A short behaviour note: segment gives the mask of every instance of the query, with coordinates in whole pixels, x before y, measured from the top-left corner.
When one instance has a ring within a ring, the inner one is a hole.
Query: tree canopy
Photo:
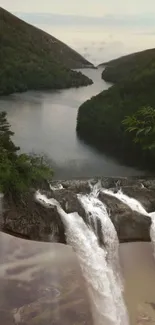
[[[149,114],[154,113],[155,103],[155,93],[154,89],[155,81],[155,49],[146,51],[137,54],[118,59],[108,63],[105,71],[103,71],[103,77],[112,82],[116,82],[112,87],[89,100],[82,105],[79,109],[77,123],[77,131],[80,137],[102,150],[106,151],[126,162],[133,165],[143,165],[155,168],[155,158],[153,150],[150,150],[148,142],[144,151],[144,138],[142,139],[143,132],[138,129],[139,133],[138,141],[135,141],[135,132],[126,132],[126,128],[129,126],[133,127],[134,118],[144,124],[144,119],[149,121]],[[149,124],[144,127],[144,133],[149,132],[144,136],[150,139],[154,138],[153,128],[153,124]],[[122,123],[128,115],[128,119],[126,121],[127,125]],[[150,146],[152,146],[154,140],[151,139]]]
[[[11,193],[13,196],[20,193],[27,191],[32,187],[41,186],[42,182],[49,181],[52,179],[53,173],[52,169],[47,166],[42,157],[34,157],[24,154],[19,154],[18,152],[20,148],[15,146],[11,138],[15,134],[10,130],[10,126],[7,120],[6,112],[1,112],[0,115],[0,191],[6,194]]]
[[[140,143],[143,149],[146,150],[150,150],[154,155],[155,153],[155,109],[151,107],[144,107],[140,109],[134,114],[125,118],[122,123],[125,125],[126,132],[132,132],[134,135],[134,142],[136,143]]]
[[[60,89],[64,88],[84,86],[92,83],[92,81],[81,73],[71,70],[71,68],[80,68],[84,66],[91,66],[91,64],[76,52],[69,47],[52,36],[35,27],[32,26],[11,14],[2,8],[0,8],[0,95],[29,90],[52,89]]]

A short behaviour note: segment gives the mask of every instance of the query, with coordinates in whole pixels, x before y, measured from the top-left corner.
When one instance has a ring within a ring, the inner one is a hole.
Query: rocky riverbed
[[[15,203],[11,197],[4,198],[3,205],[3,211],[1,219],[1,230],[3,231],[23,238],[40,241],[66,243],[65,233],[64,228],[56,207],[52,206],[47,208],[35,199],[35,192],[33,189],[32,191]],[[76,194],[89,194],[91,190],[91,185],[95,185],[99,180],[103,189],[109,189],[116,193],[121,189],[126,194],[130,197],[135,198],[143,205],[147,212],[151,212],[155,211],[155,179],[141,178],[98,178],[94,179],[88,179],[65,181],[57,181],[52,183],[49,190],[40,192],[50,198],[54,198],[59,202],[66,213],[77,212],[87,223],[87,218],[86,213],[79,201]],[[100,192],[99,194],[99,198],[106,206],[111,219],[117,231],[120,242],[146,241],[150,241],[150,233],[151,219],[147,216],[139,212],[133,210],[128,206],[117,198],[106,193]]]

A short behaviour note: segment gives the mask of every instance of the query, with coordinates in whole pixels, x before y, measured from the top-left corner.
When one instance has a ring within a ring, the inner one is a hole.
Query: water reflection
[[[60,179],[60,178],[67,179],[76,177],[109,176],[126,176],[143,174],[139,171],[122,165],[116,161],[97,151],[79,140],[76,135],[76,122],[78,109],[81,104],[85,101],[103,90],[107,89],[110,85],[101,79],[101,69],[84,69],[83,72],[89,76],[94,82],[92,86],[56,91],[33,91],[20,94],[16,94],[6,97],[0,98],[0,110],[7,110],[9,121],[15,134],[14,141],[20,146],[22,151],[27,152],[34,152],[44,154],[49,157],[55,172],[55,178]]]

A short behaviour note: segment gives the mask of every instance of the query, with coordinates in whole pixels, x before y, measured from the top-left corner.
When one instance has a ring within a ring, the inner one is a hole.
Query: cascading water
[[[123,190],[120,190],[116,193],[115,193],[111,190],[110,190],[105,189],[101,191],[104,193],[110,195],[114,197],[115,197],[121,201],[125,204],[129,206],[133,211],[136,211],[140,213],[145,215],[148,214],[140,202],[137,200],[128,196],[121,191]]]
[[[111,294],[113,298],[113,305],[115,306],[117,318],[117,324],[124,324],[124,325],[128,324],[128,317],[127,312],[122,293],[123,289],[121,277],[120,273],[119,252],[119,242],[115,228],[107,212],[106,206],[97,198],[98,194],[101,189],[100,183],[99,183],[93,187],[90,195],[78,195],[78,198],[86,212],[88,218],[88,222],[91,224],[90,220],[93,219],[96,224],[98,220],[100,220],[101,228],[102,241],[104,242],[106,253],[106,259],[108,267],[107,274],[109,281],[111,289]]]
[[[68,214],[64,211],[56,200],[47,198],[39,193],[36,194],[36,198],[43,204],[43,203],[47,206],[56,205],[58,212],[65,227],[67,242],[72,246],[78,257],[83,274],[88,286],[92,305],[92,309],[95,322],[95,325],[129,325],[127,310],[123,299],[122,288],[122,284],[120,280],[118,264],[119,264],[118,248],[119,244],[116,231],[108,215],[105,205],[96,197],[98,191],[96,187],[94,187],[92,193],[89,195],[78,195],[79,200],[83,206],[88,216],[88,226],[76,212],[74,213]],[[102,234],[105,247],[99,247],[98,238],[90,226],[92,217],[95,221],[96,224],[98,218],[101,222]]]
[[[150,232],[151,242],[152,240],[154,251],[154,259],[155,257],[155,212],[153,212],[148,215],[150,216],[152,220],[152,224]]]
[[[154,258],[155,256],[155,212],[149,213],[148,213],[140,202],[134,198],[132,198],[122,192],[122,190],[120,190],[116,193],[115,193],[111,190],[103,189],[102,192],[104,193],[112,196],[115,197],[127,205],[134,211],[136,211],[142,214],[150,217],[152,221],[152,223],[150,231],[150,235],[153,246],[154,252]]]

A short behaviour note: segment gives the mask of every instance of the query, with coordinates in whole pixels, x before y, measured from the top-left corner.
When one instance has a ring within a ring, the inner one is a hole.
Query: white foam
[[[90,218],[93,218],[97,224],[97,220],[100,220],[101,224],[101,232],[106,252],[107,269],[103,269],[105,273],[106,271],[111,291],[111,296],[113,300],[112,304],[113,308],[113,312],[115,312],[117,321],[115,323],[123,325],[129,324],[127,309],[126,308],[123,297],[123,289],[120,272],[119,255],[119,243],[116,230],[107,212],[106,206],[98,199],[93,194],[97,195],[100,187],[96,187],[92,192],[92,194],[83,196],[84,195],[77,195],[80,201],[88,216],[88,220],[91,225]]]
[[[104,193],[112,196],[115,197],[121,201],[125,204],[129,206],[133,211],[136,211],[142,214],[146,215],[147,212],[146,211],[140,202],[137,200],[128,196],[121,191],[123,190],[120,190],[116,193],[115,193],[111,190],[103,189],[102,192]]]
[[[150,218],[151,216],[152,222],[150,233],[151,240],[153,245],[154,253],[154,259],[155,257],[155,212],[151,212],[153,213],[149,213]]]
[[[122,190],[120,190],[116,193],[113,192],[113,191],[105,189],[103,189],[102,192],[106,194],[110,195],[117,198],[118,199],[128,206],[134,211],[141,213],[143,215],[147,216],[151,218],[152,222],[150,230],[150,233],[151,241],[153,245],[154,253],[154,258],[155,256],[155,212],[149,213],[148,213],[140,202],[134,198],[132,198],[123,193]]]
[[[77,255],[85,279],[87,283],[92,305],[92,309],[95,322],[95,325],[129,325],[128,318],[122,295],[122,290],[116,274],[112,267],[113,263],[110,262],[113,256],[115,259],[115,253],[117,250],[118,241],[116,232],[107,214],[106,207],[96,198],[92,195],[88,196],[78,196],[79,200],[83,203],[87,212],[91,211],[96,223],[96,217],[101,219],[103,236],[106,243],[106,248],[102,248],[99,246],[97,237],[91,228],[84,223],[83,219],[78,214],[77,212],[68,214],[62,209],[58,202],[52,199],[49,199],[37,192],[37,197],[42,205],[45,200],[45,205],[50,207],[52,203],[57,207],[59,213],[63,223],[64,223],[67,241],[73,248]],[[107,256],[109,256],[109,262],[107,257]]]
[[[55,185],[49,184],[50,189],[53,191],[61,190],[65,188],[61,185],[63,184],[58,183]]]

